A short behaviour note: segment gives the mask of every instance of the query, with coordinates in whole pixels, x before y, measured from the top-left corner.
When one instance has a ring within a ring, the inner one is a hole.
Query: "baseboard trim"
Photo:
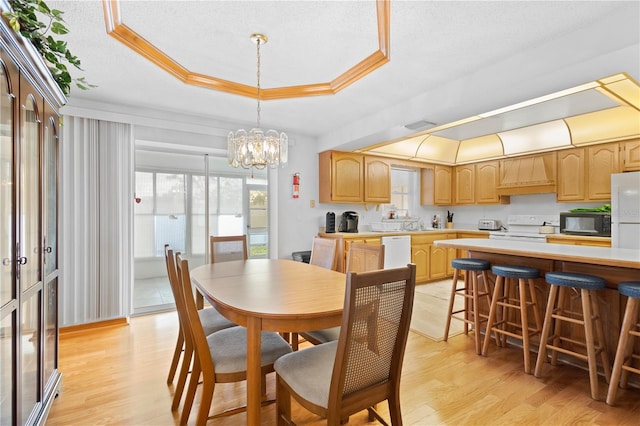
[[[96,329],[97,328],[109,327],[120,326],[124,326],[129,324],[129,319],[126,317],[112,319],[87,323],[62,327],[59,329],[60,335],[76,332]]]

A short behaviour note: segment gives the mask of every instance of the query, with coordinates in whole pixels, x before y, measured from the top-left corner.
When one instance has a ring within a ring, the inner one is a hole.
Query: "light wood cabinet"
[[[556,192],[556,169],[557,167],[556,152],[512,158],[500,160],[500,176],[499,185],[497,191],[499,195],[520,195],[540,193],[549,193]]]
[[[390,202],[390,166],[389,161],[383,158],[365,156],[361,154],[336,151],[326,151],[319,154],[319,202],[324,203],[369,203],[378,204]]]
[[[377,204],[390,203],[391,193],[391,172],[389,160],[379,157],[374,157],[364,156],[364,202]]]
[[[411,242],[412,263],[416,264],[416,282],[425,282],[445,278],[453,275],[453,271],[450,267],[451,260],[455,257],[456,251],[437,246],[433,243],[438,240],[451,239],[456,239],[456,233],[449,233],[445,234],[440,233],[436,234],[422,234],[412,235]]]
[[[499,161],[495,160],[475,164],[475,204],[509,204],[509,196],[500,196],[497,191],[497,188],[499,184]]]
[[[546,238],[547,243],[563,244],[568,245],[596,246],[597,247],[611,247],[611,238],[607,237],[595,237],[581,236],[563,235],[560,234],[556,235],[548,235]]]
[[[453,174],[452,167],[446,166],[434,165],[433,167],[421,168],[421,180],[420,205],[452,205],[452,176]]]
[[[58,369],[58,294],[58,210],[58,110],[66,100],[50,75],[44,75],[40,72],[47,69],[43,61],[35,62],[39,56],[27,40],[17,36],[4,20],[0,24],[0,142],[0,210],[1,214],[0,239],[0,340],[2,362],[0,378],[0,425],[45,424],[47,414],[60,386],[61,375]]]
[[[557,155],[558,161],[557,200],[578,202],[593,201],[607,201],[611,199],[610,182],[610,174],[620,172],[619,149],[619,143],[609,143],[581,148],[577,148],[561,151]]]
[[[455,167],[454,184],[454,196],[455,204],[473,204],[475,200],[475,168],[474,164],[468,164]]]
[[[640,140],[633,140],[633,141],[620,142],[621,150],[621,168],[623,172],[632,171],[640,171]]]

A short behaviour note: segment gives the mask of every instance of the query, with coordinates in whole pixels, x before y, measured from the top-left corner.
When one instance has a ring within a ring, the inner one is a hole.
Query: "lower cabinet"
[[[450,265],[451,260],[455,258],[456,250],[435,246],[435,240],[456,239],[456,233],[438,233],[436,234],[426,234],[412,235],[411,249],[412,255],[412,261],[416,266],[416,282],[421,283],[435,280],[444,279],[453,275],[453,271]]]
[[[583,236],[561,235],[549,235],[546,239],[547,243],[571,245],[595,246],[598,247],[611,247],[611,238],[605,237],[587,237]]]

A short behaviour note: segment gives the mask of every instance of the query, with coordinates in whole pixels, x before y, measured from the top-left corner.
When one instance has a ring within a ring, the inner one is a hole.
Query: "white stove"
[[[539,233],[539,227],[544,224],[553,226],[555,232],[558,232],[559,226],[559,215],[509,215],[507,221],[506,226],[506,230],[496,231],[490,232],[490,239],[518,241],[538,242],[545,243],[547,234],[543,234]]]

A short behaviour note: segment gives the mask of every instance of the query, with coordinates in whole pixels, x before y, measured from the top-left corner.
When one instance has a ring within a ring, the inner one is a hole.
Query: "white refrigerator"
[[[611,235],[613,248],[623,248],[640,249],[640,172],[629,172],[631,173],[612,174],[611,177]]]

